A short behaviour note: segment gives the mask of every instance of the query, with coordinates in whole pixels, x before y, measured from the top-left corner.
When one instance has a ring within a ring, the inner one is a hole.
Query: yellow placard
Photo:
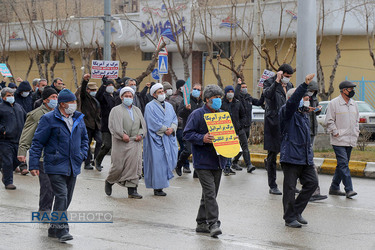
[[[231,158],[235,156],[239,153],[240,149],[240,145],[229,113],[227,112],[219,112],[215,113],[210,113],[204,114],[204,118],[206,122],[208,129],[209,133],[215,137],[213,144],[217,153],[227,158]]]

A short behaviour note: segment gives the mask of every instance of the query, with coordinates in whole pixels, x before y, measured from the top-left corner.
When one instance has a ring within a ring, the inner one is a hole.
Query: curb
[[[373,178],[375,179],[375,162],[349,161],[349,168],[352,176],[358,177]],[[328,174],[333,175],[335,171],[337,163],[336,159],[324,158],[314,158],[314,163],[318,168],[318,172],[324,174]],[[251,153],[251,161],[254,166],[258,168],[265,168],[264,160],[267,156],[266,154],[256,153]],[[277,169],[281,170],[279,162],[279,154],[277,157]],[[241,165],[245,165],[243,160],[240,160]]]

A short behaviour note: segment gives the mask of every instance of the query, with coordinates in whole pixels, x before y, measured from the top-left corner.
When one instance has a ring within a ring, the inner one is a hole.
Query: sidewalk
[[[351,172],[351,176],[370,178],[375,178],[375,162],[350,161],[349,166]],[[320,173],[333,175],[335,171],[336,165],[336,159],[324,158],[314,158],[314,163],[318,168],[318,172]],[[266,154],[256,153],[251,153],[251,161],[254,166],[258,168],[265,168],[264,160],[267,156]],[[281,169],[279,163],[279,154],[277,160],[278,165],[278,169]],[[244,165],[243,161],[240,162]]]

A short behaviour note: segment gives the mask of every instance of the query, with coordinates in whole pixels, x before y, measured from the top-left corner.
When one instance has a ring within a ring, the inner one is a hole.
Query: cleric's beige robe
[[[122,186],[129,187],[137,187],[142,171],[142,141],[136,142],[135,139],[137,135],[145,135],[147,130],[146,124],[141,111],[138,107],[132,105],[134,120],[133,122],[126,106],[122,104],[113,108],[110,113],[108,127],[112,135],[112,146],[111,161],[112,163],[107,180],[111,184],[116,183]],[[130,141],[127,143],[122,140],[124,134],[126,134],[130,137]]]

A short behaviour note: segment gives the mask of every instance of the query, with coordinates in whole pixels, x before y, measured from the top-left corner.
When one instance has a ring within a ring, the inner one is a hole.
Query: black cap
[[[344,81],[339,84],[339,89],[341,90],[347,88],[352,88],[357,86],[353,83],[349,81]]]
[[[176,83],[176,88],[178,89],[182,87],[183,85],[184,87],[185,81],[183,80],[177,80]]]
[[[46,86],[43,91],[42,94],[42,99],[44,100],[49,98],[52,94],[56,94],[56,95],[58,94],[56,90],[53,88],[49,86]]]

